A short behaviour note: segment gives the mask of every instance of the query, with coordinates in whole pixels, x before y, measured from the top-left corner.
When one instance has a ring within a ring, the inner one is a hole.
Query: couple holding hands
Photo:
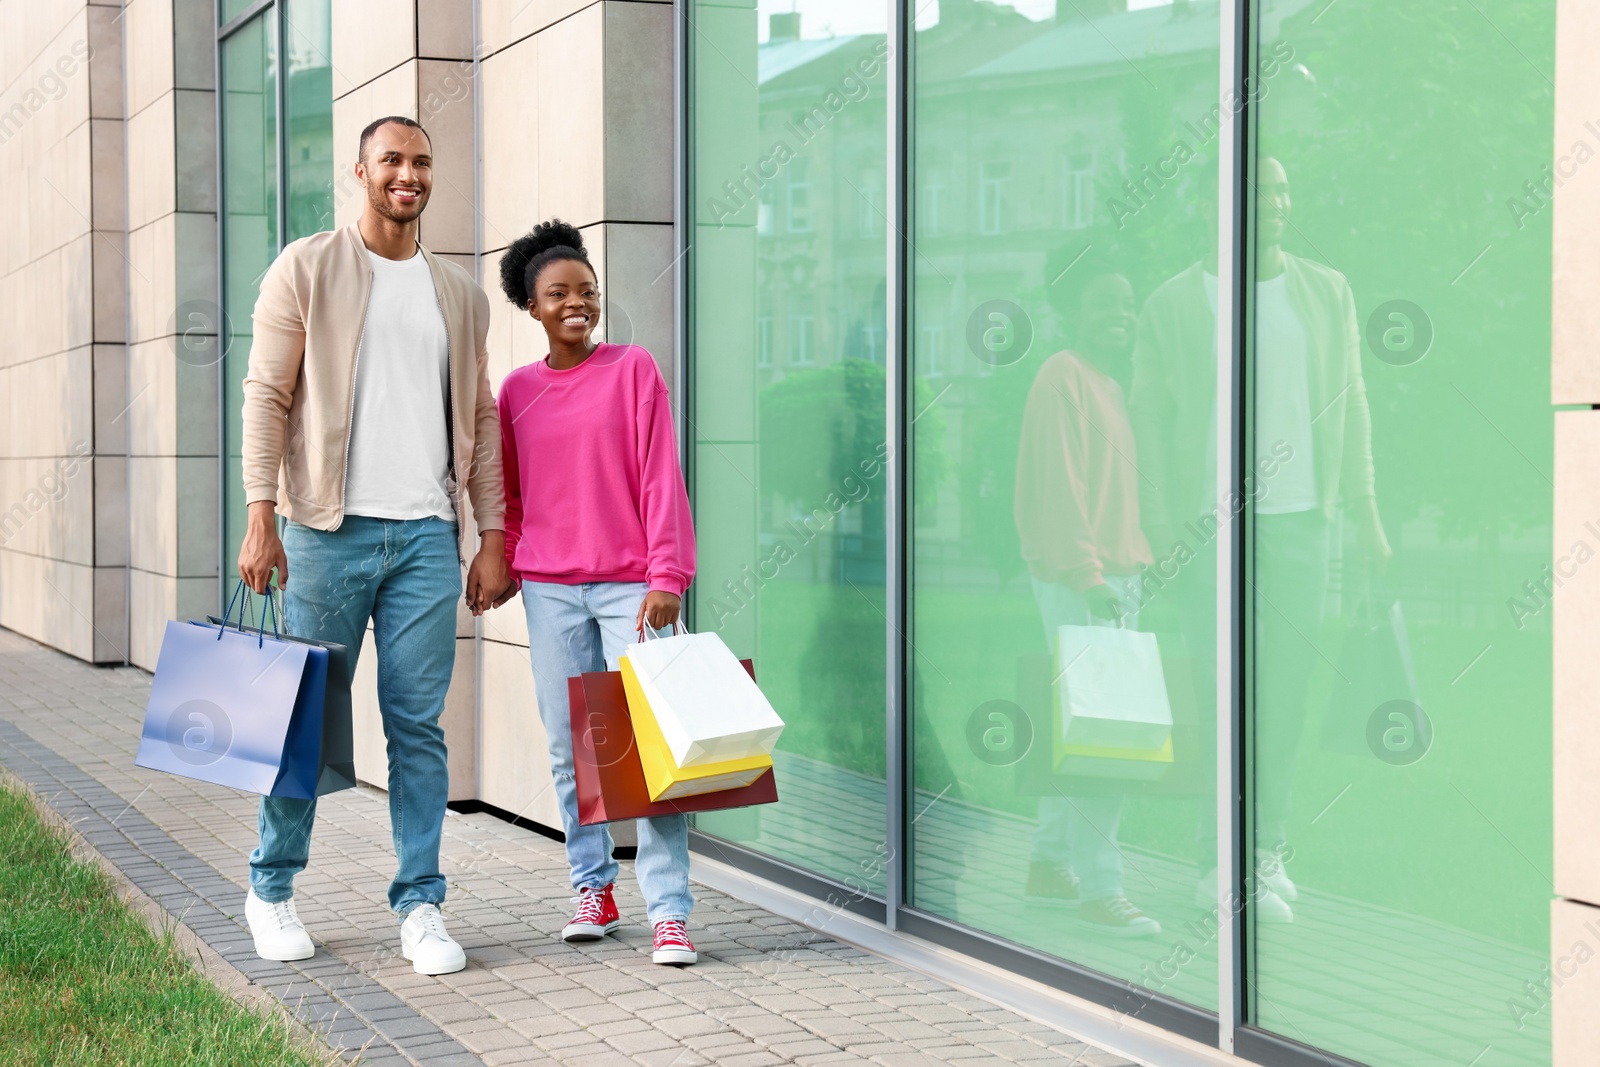
[[[249,519],[239,558],[240,578],[263,593],[276,569],[290,633],[347,646],[353,666],[370,620],[389,767],[389,802],[398,869],[387,897],[399,919],[402,952],[420,974],[447,974],[465,967],[465,953],[444,927],[439,850],[449,782],[441,715],[454,664],[458,597],[468,550],[460,517],[462,488],[470,496],[479,542],[467,570],[464,599],[474,615],[523,596],[533,673],[565,835],[576,912],[561,932],[566,941],[597,940],[621,925],[612,890],[618,867],[607,827],[579,825],[566,678],[611,667],[644,627],[671,628],[694,570],[694,534],[665,385],[651,355],[641,347],[593,342],[601,307],[597,278],[576,228],[552,219],[513,243],[500,263],[503,293],[544,329],[549,355],[508,375],[496,400],[487,376],[488,298],[465,270],[421,248],[417,231],[432,185],[431,143],[413,119],[387,116],[363,129],[354,172],[366,195],[358,222],[290,243],[262,279],[244,393],[241,456]],[[307,865],[316,800],[263,797],[245,912],[258,954],[272,960],[308,959],[315,948],[295,909],[292,879]],[[636,871],[654,934],[654,962],[685,966],[698,958],[684,926],[691,907],[685,815],[639,819]],[[288,523],[280,539],[276,519],[280,507]]]

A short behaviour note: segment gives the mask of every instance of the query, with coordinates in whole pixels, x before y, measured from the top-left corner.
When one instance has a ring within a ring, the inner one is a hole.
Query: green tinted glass
[[[288,183],[288,210],[286,243],[319,231],[334,228],[334,161],[332,123],[331,0],[287,0],[285,38],[287,82],[286,89],[285,145]]]
[[[885,875],[885,586],[883,506],[885,444],[885,9],[854,9],[802,0],[783,14],[740,4],[696,3],[693,8],[692,307],[694,379],[689,431],[700,555],[694,606],[696,627],[719,632],[740,656],[752,656],[763,688],[787,723],[776,758],[783,804],[700,816],[697,827],[835,878],[861,893],[881,893]]]
[[[1215,321],[1203,301],[1202,274],[1215,263],[1219,52],[1218,6],[1195,2],[1125,8],[1123,4],[942,5],[919,17],[915,37],[912,298],[910,641],[913,725],[910,895],[915,906],[1203,1007],[1216,1008],[1215,785],[1216,523],[1195,522],[1216,481],[1185,435],[1213,426],[1194,398],[1216,382]]]
[[[1260,53],[1284,64],[1264,85],[1257,132],[1250,381],[1252,710],[1250,813],[1261,898],[1249,909],[1249,1016],[1259,1027],[1378,1066],[1543,1065],[1550,1062],[1548,990],[1551,829],[1551,623],[1550,210],[1527,186],[1544,180],[1551,158],[1554,3],[1335,4],[1269,0],[1260,7]]]
[[[223,418],[226,440],[226,464],[224,480],[224,588],[232,587],[233,567],[244,534],[245,510],[241,462],[240,411],[251,340],[251,316],[261,277],[279,248],[277,138],[277,59],[270,11],[228,37],[222,46],[223,268],[224,323],[229,327],[223,363]]]
[[[251,7],[254,0],[220,0],[218,26],[224,25],[239,16]]]

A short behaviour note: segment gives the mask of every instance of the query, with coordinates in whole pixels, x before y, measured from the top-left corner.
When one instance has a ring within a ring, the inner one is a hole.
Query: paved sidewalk
[[[383,898],[394,867],[385,794],[365,787],[322,798],[310,867],[296,882],[298,909],[320,947],[315,958],[295,965],[257,960],[242,919],[249,849],[255,844],[255,797],[134,767],[133,757],[150,681],[142,670],[95,668],[0,630],[0,766],[24,780],[132,882],[183,922],[249,980],[267,990],[346,1058],[374,1064],[422,1064],[431,1067],[541,1063],[662,1067],[879,1064],[890,1067],[930,1064],[1026,1063],[1054,1067],[1117,1067],[1127,1060],[699,885],[691,929],[703,962],[686,970],[651,965],[644,910],[629,863],[618,880],[618,900],[627,926],[601,943],[569,947],[556,936],[572,905],[561,845],[485,814],[451,815],[446,819],[442,865],[452,889],[444,907],[452,932],[468,950],[468,969],[439,979],[416,975],[398,953],[398,931]]]

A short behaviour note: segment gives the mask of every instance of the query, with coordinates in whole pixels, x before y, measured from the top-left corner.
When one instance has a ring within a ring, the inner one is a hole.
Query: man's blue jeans
[[[336,531],[320,531],[290,522],[283,538],[290,576],[284,596],[284,621],[291,634],[346,645],[353,673],[369,618],[373,623],[378,679],[378,695],[389,760],[389,804],[398,871],[388,891],[390,905],[402,918],[415,904],[443,902],[447,885],[439,870],[439,850],[449,785],[446,746],[439,722],[454,666],[456,607],[462,588],[455,525],[436,518],[395,521],[347,515]],[[263,797],[259,812],[260,844],[250,857],[252,887],[259,898],[272,903],[290,898],[293,879],[307,865],[316,801]]]
[[[572,887],[596,889],[614,881],[618,872],[611,835],[606,825],[579,825],[567,679],[582,673],[616,669],[619,656],[636,638],[635,624],[639,608],[649,588],[643,582],[604,582],[575,585],[523,581],[522,588],[538,707],[547,737],[556,793],[562,814]],[[650,923],[687,918],[693,902],[688,881],[687,817],[681,814],[637,819],[638,846],[635,868]]]

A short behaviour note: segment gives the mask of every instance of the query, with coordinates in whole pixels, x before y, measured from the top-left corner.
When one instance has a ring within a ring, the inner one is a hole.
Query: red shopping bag
[[[742,788],[651,802],[633,735],[621,672],[593,672],[569,679],[570,722],[573,736],[574,768],[580,824],[586,825],[641,817],[728,809],[776,802],[778,798],[773,770],[768,770],[754,782]],[[753,663],[744,659],[743,664],[754,678]]]

